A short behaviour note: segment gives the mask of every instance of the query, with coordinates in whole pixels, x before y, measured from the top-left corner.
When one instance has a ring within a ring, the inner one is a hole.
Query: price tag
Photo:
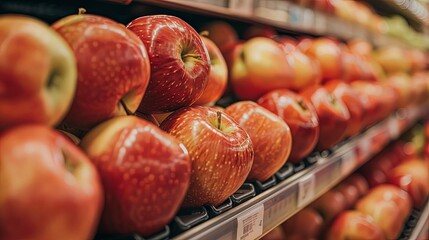
[[[341,167],[341,174],[344,176],[349,175],[354,169],[357,165],[357,159],[355,149],[353,149],[343,154],[342,158]]]
[[[274,196],[270,199],[264,203],[264,224],[268,224],[275,223],[282,219],[285,216],[289,216],[296,210],[297,206],[297,185],[293,185],[288,189]]]
[[[253,13],[254,5],[254,1],[252,0],[229,0],[229,7],[230,9],[242,12],[242,13],[251,14]]]
[[[391,139],[395,139],[399,137],[400,133],[400,128],[398,119],[394,118],[395,117],[390,117],[387,123],[387,126],[389,134],[391,138]]]
[[[315,194],[315,179],[314,175],[310,175],[308,176],[304,176],[298,184],[298,199],[297,203],[298,207],[302,207],[304,206],[312,200]]]
[[[262,205],[257,206],[246,212],[237,217],[237,238],[235,239],[242,240],[251,240],[256,239],[263,234],[263,221],[264,209],[264,205],[260,204]]]

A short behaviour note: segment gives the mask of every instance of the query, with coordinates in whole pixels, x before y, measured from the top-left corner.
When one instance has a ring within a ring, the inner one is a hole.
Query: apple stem
[[[183,55],[182,54],[182,59],[184,59],[190,57],[196,58],[200,58],[200,55],[196,53],[188,53]]]
[[[86,13],[86,9],[84,8],[79,8],[78,10],[78,14],[81,15]]]
[[[201,36],[208,37],[209,36],[209,32],[206,30],[203,31],[198,34]]]
[[[304,106],[304,102],[301,98],[298,102],[299,106],[304,110],[306,110],[307,109],[305,105]]]
[[[220,131],[221,127],[221,123],[222,115],[221,111],[216,111],[217,117],[217,127]]]
[[[134,115],[134,113],[128,109],[126,105],[122,99],[121,98],[120,102],[124,109],[127,115]]]

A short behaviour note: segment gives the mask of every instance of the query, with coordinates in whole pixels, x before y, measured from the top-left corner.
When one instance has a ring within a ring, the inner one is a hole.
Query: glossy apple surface
[[[254,150],[254,161],[250,172],[247,178],[253,180],[265,181],[281,168],[285,163],[290,155],[292,144],[292,136],[289,126],[279,117],[273,113],[259,105],[250,101],[241,101],[231,105],[225,109],[225,113],[229,115],[233,119],[247,132],[252,142]]]
[[[383,90],[382,86],[374,82],[360,81],[354,81],[350,83],[350,85],[354,91],[358,94],[364,109],[365,114],[364,115],[363,125],[366,127],[371,125],[378,121],[382,118],[382,101],[380,96],[383,96]]]
[[[354,240],[365,239],[380,240],[384,240],[385,238],[382,231],[373,218],[366,214],[359,212],[355,210],[349,210],[341,213],[335,220],[329,228],[326,235],[325,239],[330,240]]]
[[[136,18],[126,26],[139,37],[145,46],[149,56],[151,73],[148,87],[138,109],[142,112],[149,113],[158,113],[174,111],[182,107],[190,106],[200,97],[207,85],[210,69],[209,55],[205,46],[197,32],[187,23],[178,17],[167,15],[150,15]]]
[[[396,239],[399,235],[407,218],[411,211],[412,205],[410,196],[400,188],[393,185],[384,184],[376,187],[370,190],[367,195],[366,195],[357,202],[355,208],[361,212],[370,215],[382,230],[386,239]]]
[[[0,116],[0,130],[25,123],[35,123],[53,126],[59,123],[68,111],[75,93],[77,78],[76,62],[72,51],[64,40],[46,24],[36,19],[24,16],[12,15],[2,15],[0,19],[0,43],[1,47],[0,54]]]
[[[339,43],[334,40],[327,38],[319,38],[311,41],[307,49],[304,48],[304,53],[307,54],[317,60],[320,64],[322,75],[322,82],[329,79],[340,78],[342,75],[342,57],[341,50],[339,46]]]
[[[343,194],[341,192],[333,190],[330,190],[317,199],[312,203],[311,202],[310,208],[315,209],[322,217],[324,221],[324,224],[330,224],[335,218],[339,214],[347,209],[347,201]]]
[[[69,15],[57,21],[52,26],[68,43],[74,53],[77,62],[78,78],[76,93],[71,108],[63,122],[70,127],[88,129],[109,118],[128,114],[135,112],[147,88],[150,74],[150,69],[148,57],[145,47],[136,36],[122,25],[112,20],[99,16],[87,14]]]
[[[257,103],[277,115],[284,120],[291,130],[292,138],[292,149],[288,161],[295,163],[299,162],[313,150],[317,143],[319,136],[319,122],[315,111],[310,103],[301,96],[289,90],[276,90],[268,93],[258,99]]]
[[[242,47],[240,52],[236,54],[232,64],[230,79],[234,93],[240,100],[255,100],[269,91],[281,88],[288,88],[290,85],[291,71],[281,46],[276,42],[268,38],[260,37],[255,37],[245,42]]]
[[[103,201],[103,195],[99,177],[95,168],[88,157],[75,145],[60,133],[45,126],[37,125],[26,125],[4,131],[0,136],[0,239],[65,239],[69,240],[80,239],[92,239],[98,223]]]
[[[413,201],[413,206],[416,208],[420,208],[425,205],[426,200],[429,195],[429,164],[421,159],[414,159],[403,162],[391,170],[388,175],[388,183],[394,184],[407,192],[411,197]]]
[[[207,85],[202,94],[195,102],[196,105],[213,105],[223,94],[225,90],[227,85],[228,75],[228,69],[224,58],[218,47],[216,46],[214,42],[207,38],[203,36],[202,39],[207,49],[209,55],[210,65],[210,71]]]
[[[147,121],[134,116],[122,116],[113,118],[98,125],[89,132],[82,140],[80,145],[96,166],[101,178],[105,194],[105,203],[99,228],[101,233],[108,234],[126,234],[137,233],[145,236],[153,234],[162,229],[175,215],[184,197],[189,185],[190,175],[190,162],[188,153],[182,144],[174,138]]]
[[[343,139],[346,133],[350,116],[349,112],[343,101],[327,91],[323,86],[311,86],[301,91],[300,95],[304,97],[307,101],[311,102],[315,109],[319,120],[320,130],[320,135],[318,140],[317,147],[320,150],[325,150],[332,147]]]
[[[207,23],[200,28],[200,31],[206,31],[208,34],[208,38],[212,40],[221,50],[226,46],[236,42],[239,40],[238,35],[236,31],[232,25],[227,22],[219,20],[218,20]]]
[[[287,220],[283,224],[282,222],[282,227],[287,236],[292,235],[300,235],[306,239],[311,239],[320,237],[323,225],[323,219],[318,212],[313,209],[309,208],[305,208],[300,211]]]
[[[361,197],[365,195],[369,190],[369,186],[367,181],[366,180],[361,174],[357,173],[354,173],[348,177],[343,181],[344,183],[353,185],[357,188],[359,193],[359,197]]]
[[[210,204],[217,206],[223,202],[239,188],[245,181],[251,169],[253,162],[254,152],[251,140],[248,134],[233,120],[226,114],[209,107],[197,106],[191,107],[183,108],[169,115],[165,121],[161,124],[161,128],[177,138],[188,149],[192,165],[190,186],[182,206],[185,207],[195,207]]]
[[[355,135],[360,132],[363,127],[364,121],[363,123],[365,113],[364,108],[357,92],[352,89],[348,84],[340,80],[329,80],[324,86],[328,91],[335,96],[343,101],[347,108],[349,112],[350,116],[347,126],[345,137],[350,137]]]
[[[276,38],[276,41],[282,46],[286,56],[289,66],[291,67],[292,77],[290,81],[290,89],[297,91],[309,86],[319,84],[321,80],[321,73],[320,66],[319,62],[311,58],[302,52],[296,45],[296,41],[293,39],[283,37],[281,38]]]

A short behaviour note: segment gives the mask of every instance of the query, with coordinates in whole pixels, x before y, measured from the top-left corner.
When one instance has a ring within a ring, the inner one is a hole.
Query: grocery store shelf
[[[415,106],[399,111],[383,121],[370,128],[358,136],[351,139],[342,144],[329,153],[319,155],[317,162],[301,171],[282,181],[244,202],[176,236],[172,239],[253,239],[261,237],[287,219],[334,186],[378,152],[393,139],[395,139],[418,119],[427,114],[427,106]]]
[[[286,32],[291,32],[308,35],[319,36],[323,36],[327,35],[334,36],[340,39],[346,40],[358,38],[368,40],[376,46],[381,46],[389,44],[404,46],[407,45],[399,40],[388,36],[377,34],[359,25],[322,12],[299,6],[291,2],[285,1],[256,1],[250,0],[246,1],[204,0],[195,1],[185,0],[133,0],[137,2],[165,8],[216,17],[226,19],[255,24],[262,24],[271,26]]]
[[[427,9],[419,2],[415,0],[386,0],[370,1],[366,0],[376,7],[381,8],[391,8],[392,12],[397,13],[403,16],[410,21],[418,25],[429,25],[429,14]]]
[[[427,200],[426,204],[421,212],[420,212],[417,223],[415,223],[415,226],[412,231],[408,239],[428,239],[429,237],[429,200]]]

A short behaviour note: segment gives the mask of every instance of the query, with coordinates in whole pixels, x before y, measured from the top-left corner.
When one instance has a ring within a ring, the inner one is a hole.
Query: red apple
[[[14,15],[2,15],[0,19],[0,43],[1,47],[0,54],[0,117],[0,130],[25,123],[36,123],[54,126],[63,118],[69,109],[75,92],[77,75],[76,64],[73,53],[64,40],[46,24],[36,19],[30,17]]]
[[[138,112],[136,112],[135,115],[136,116],[150,122],[151,124],[152,122],[155,126],[159,126],[160,124],[161,123],[157,120],[159,119],[155,117],[154,114],[149,114]]]
[[[281,226],[278,226],[273,229],[274,230],[269,231],[266,235],[261,238],[261,240],[283,240],[287,237],[286,236]]]
[[[347,125],[349,121],[350,117],[349,111],[343,101],[327,91],[324,87],[315,85],[307,88],[301,91],[300,94],[302,96],[310,102],[311,102],[315,109],[319,120],[320,128],[320,135],[318,140],[317,147],[320,150],[328,149],[332,147],[343,139],[347,130]]]
[[[398,186],[407,192],[412,197],[414,208],[421,208],[426,202],[426,200],[429,195],[429,164],[421,159],[415,159],[406,161],[400,164],[391,170],[388,175],[388,182],[397,186]]]
[[[207,85],[210,69],[209,56],[206,48],[201,38],[195,30],[187,23],[181,19],[173,16],[165,15],[150,15],[137,18],[128,24],[127,28],[136,33],[146,47],[149,55],[151,72],[149,84],[146,92],[139,106],[139,111],[149,113],[160,113],[173,111],[183,107],[192,105],[202,94]]]
[[[396,74],[392,74],[386,79],[386,83],[394,88],[398,95],[398,102],[397,106],[402,108],[407,106],[412,100],[413,96],[412,95],[412,87],[413,83],[409,75],[404,73],[394,73]]]
[[[396,239],[399,235],[408,216],[411,212],[412,204],[411,199],[407,193],[396,186],[383,184],[372,189],[362,198],[356,203],[356,209],[361,212],[370,215],[382,230],[386,239]]]
[[[376,50],[374,53],[375,60],[380,64],[387,73],[392,74],[390,73],[402,72],[404,73],[409,71],[411,68],[411,64],[410,60],[406,57],[404,49],[394,45],[387,45]]]
[[[227,84],[228,76],[228,69],[225,60],[222,55],[219,49],[214,42],[209,39],[205,37],[201,37],[207,49],[209,55],[210,61],[210,71],[207,85],[201,96],[197,100],[194,104],[201,105],[213,105],[223,94],[225,90]]]
[[[254,150],[254,161],[250,172],[247,178],[253,180],[265,181],[281,168],[284,165],[290,154],[292,145],[292,141],[291,132],[288,125],[279,117],[256,103],[249,101],[241,101],[229,106],[225,109],[225,113],[229,115],[233,119],[247,132],[252,142]]]
[[[298,91],[306,87],[313,85],[319,84],[321,80],[321,71],[320,67],[319,62],[311,58],[302,52],[295,46],[297,44],[286,38],[282,38],[276,39],[282,46],[284,50],[288,64],[291,68],[292,76],[289,88],[295,91]]]
[[[417,49],[411,48],[405,50],[405,55],[407,59],[409,59],[411,67],[411,72],[415,72],[425,70],[426,66],[426,57],[424,51]]]
[[[242,47],[240,53],[238,53],[233,61],[231,70],[231,78],[230,78],[233,90],[237,97],[242,100],[255,100],[269,91],[281,88],[288,88],[290,85],[291,71],[281,46],[273,40],[262,37],[256,37],[245,42]]]
[[[323,219],[318,212],[310,208],[305,208],[300,211],[294,215],[282,224],[282,227],[287,236],[296,234],[302,236],[306,239],[318,238],[322,230],[323,224]]]
[[[348,208],[346,199],[342,193],[338,191],[332,190],[330,190],[314,201],[310,206],[310,208],[314,209],[318,212],[319,212],[323,219],[325,224],[329,224],[333,221],[335,217]]]
[[[362,39],[353,39],[347,42],[347,44],[348,48],[352,54],[358,55],[364,57],[372,57],[373,49],[373,47],[371,43],[366,40]]]
[[[339,80],[329,80],[324,86],[330,93],[334,95],[338,98],[342,100],[346,106],[349,112],[350,116],[345,135],[346,137],[350,137],[356,135],[363,128],[364,108],[357,92],[352,89],[348,84]]]
[[[342,213],[337,217],[330,227],[325,238],[327,240],[358,240],[363,239],[380,240],[384,240],[383,232],[373,219],[368,215],[354,210],[350,210]]]
[[[254,153],[251,140],[247,133],[233,120],[226,114],[209,107],[197,106],[191,107],[183,108],[173,113],[161,124],[161,128],[180,140],[188,150],[192,164],[192,168],[190,186],[182,206],[185,207],[194,207],[206,204],[211,204],[217,206],[223,202],[239,188],[245,181],[252,167]]]
[[[368,191],[369,190],[369,186],[367,181],[363,176],[358,173],[354,173],[348,177],[343,181],[344,183],[353,185],[357,188],[359,193],[359,197],[361,197],[365,195]]]
[[[360,197],[360,193],[357,187],[354,185],[347,183],[342,182],[337,186],[336,186],[334,190],[340,192],[344,197],[346,201],[346,205],[348,209],[349,208],[353,207],[356,202],[359,198]]]
[[[342,57],[341,50],[337,41],[327,38],[319,38],[312,41],[307,49],[304,49],[304,53],[305,53],[319,61],[321,67],[322,77],[322,81],[325,81],[329,79],[340,78],[342,75]]]
[[[381,96],[383,96],[383,88],[381,85],[374,82],[360,81],[354,81],[350,83],[350,85],[354,91],[358,94],[364,109],[365,115],[364,114],[363,126],[366,127],[373,124],[378,121],[382,119],[383,107],[381,101]]]
[[[251,26],[246,28],[243,34],[243,38],[247,40],[256,37],[260,37],[271,38],[271,39],[275,38],[278,34],[276,30],[273,27],[265,25],[251,25]]]
[[[66,125],[76,128],[89,129],[99,123],[111,117],[129,114],[135,112],[147,87],[150,73],[149,62],[145,47],[136,36],[122,25],[112,20],[99,16],[84,14],[66,16],[56,22],[52,26],[68,43],[72,49],[77,61],[78,79],[77,90],[71,108],[64,121]]]
[[[173,137],[162,131],[152,123],[134,116],[121,116],[105,121],[94,128],[81,140],[81,146],[96,166],[101,178],[105,193],[105,205],[99,227],[102,234],[126,234],[137,233],[145,236],[153,234],[160,230],[173,219],[184,197],[189,185],[190,173],[190,161],[186,148]]]
[[[95,168],[85,154],[62,134],[45,126],[35,125],[26,125],[4,131],[0,136],[0,239],[92,239],[96,229],[103,201],[101,184]]]
[[[341,79],[345,81],[346,82],[350,82],[356,80],[367,80],[364,78],[368,77],[365,74],[364,65],[362,57],[358,55],[353,54],[350,50],[346,45],[342,45],[341,47],[342,59],[342,70],[343,68]]]
[[[290,128],[292,136],[292,149],[288,161],[295,163],[299,162],[311,152],[316,145],[319,138],[319,122],[315,111],[310,103],[301,96],[291,91],[283,89],[284,90],[278,90],[272,91],[259,98],[257,102],[260,105],[282,118]]]
[[[232,43],[234,43],[238,41],[238,35],[236,31],[232,25],[224,21],[216,20],[218,21],[213,21],[206,24],[200,28],[200,31],[207,31],[208,33],[208,38],[212,40],[221,50],[226,46]]]

